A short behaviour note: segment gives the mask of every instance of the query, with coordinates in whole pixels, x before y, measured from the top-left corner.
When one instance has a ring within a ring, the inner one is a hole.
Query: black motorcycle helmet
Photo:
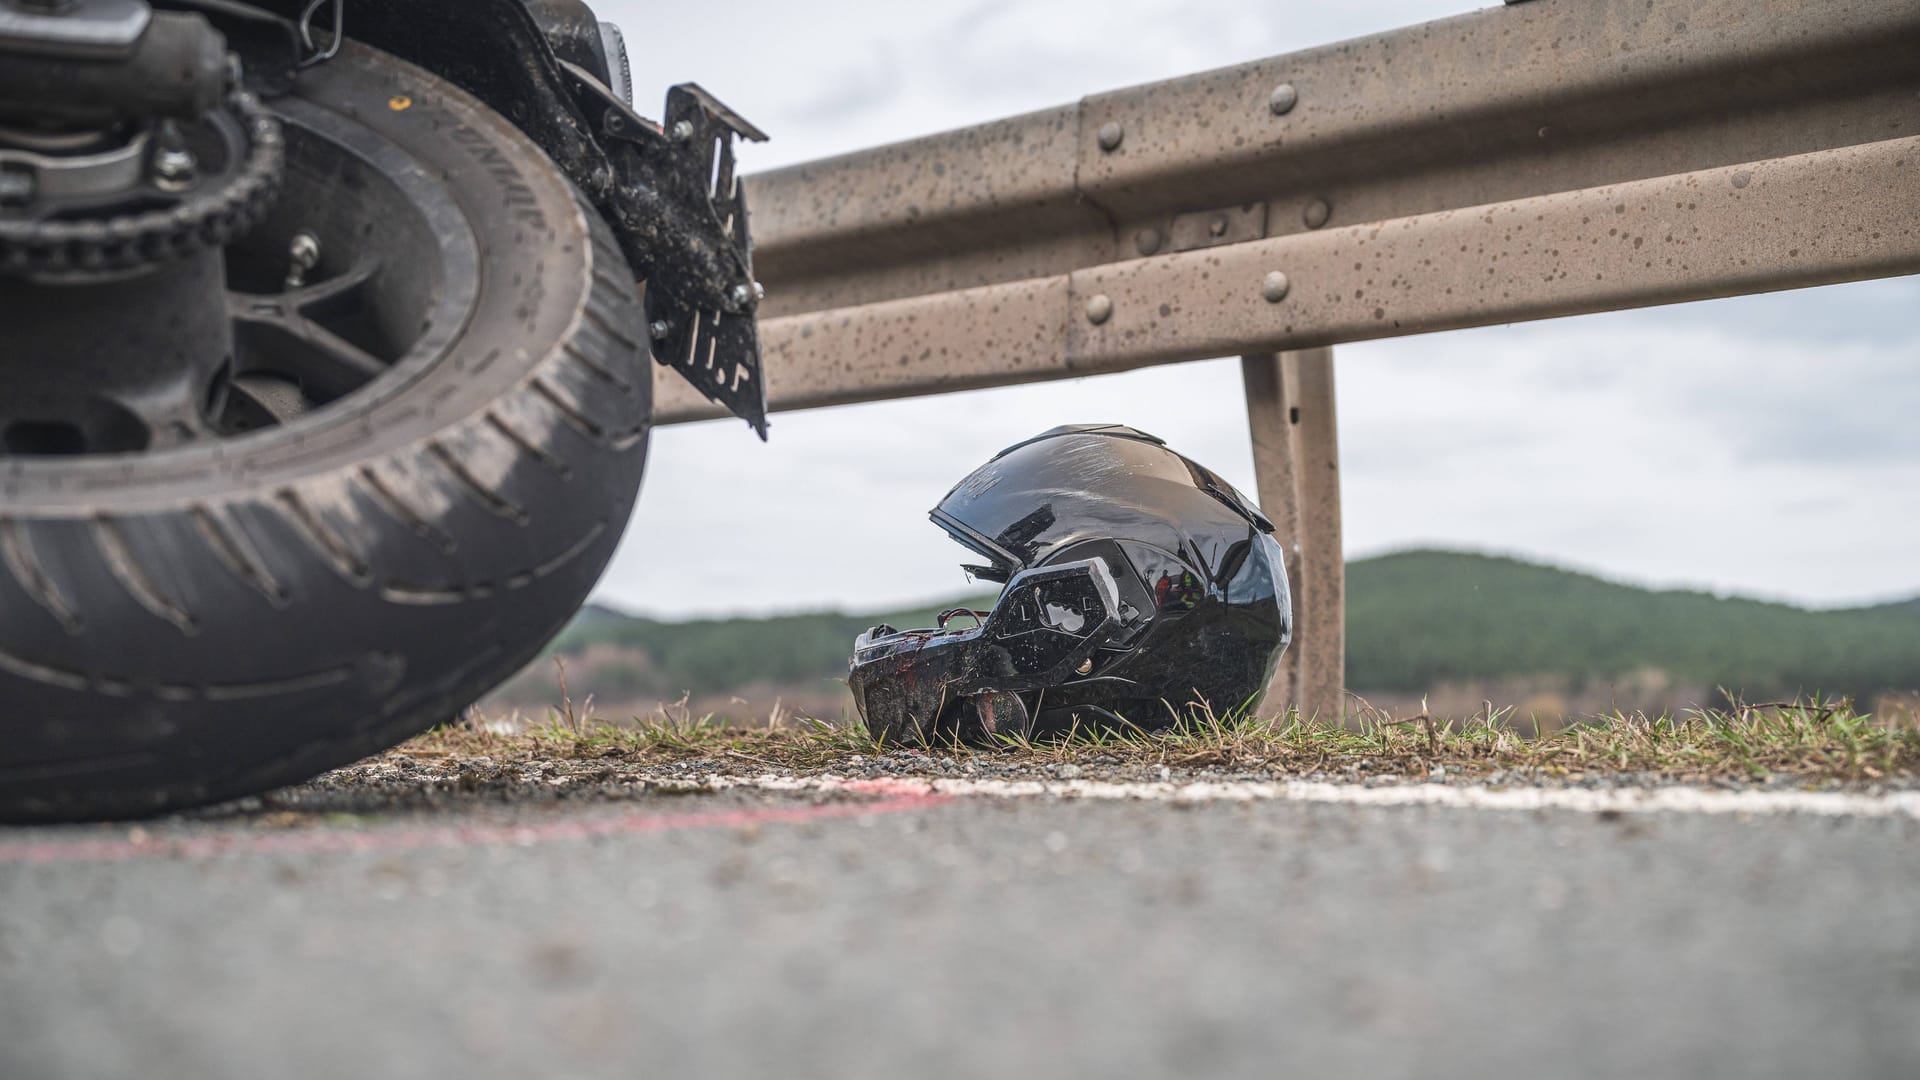
[[[943,612],[938,629],[900,631],[881,624],[858,636],[848,684],[871,733],[890,742],[977,741],[999,734],[1048,735],[1099,727],[1153,732],[1209,709],[1221,718],[1248,714],[1257,706],[1291,634],[1291,607],[1283,556],[1268,518],[1224,480],[1143,432],[1116,424],[1061,426],[1008,448],[956,485],[931,514],[932,520],[987,562],[965,567],[973,576],[1005,584],[991,612]],[[949,630],[947,622],[962,613],[975,618],[974,628]]]

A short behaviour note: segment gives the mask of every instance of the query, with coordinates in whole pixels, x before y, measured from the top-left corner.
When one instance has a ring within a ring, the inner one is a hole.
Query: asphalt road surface
[[[943,1077],[947,1076],[1920,1077],[1920,822],[1914,814],[1710,813],[1376,806],[1276,798],[1191,802],[929,794],[881,786],[854,791],[631,792],[586,800],[481,796],[426,810],[372,803],[253,809],[143,826],[0,830],[0,1077]]]

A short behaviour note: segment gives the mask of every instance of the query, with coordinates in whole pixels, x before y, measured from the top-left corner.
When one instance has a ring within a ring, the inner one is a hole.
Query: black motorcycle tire
[[[352,42],[336,58],[303,74],[291,100],[270,105],[347,131],[407,185],[429,184],[473,238],[472,280],[440,283],[471,300],[435,355],[412,358],[351,395],[281,426],[155,453],[0,459],[0,821],[46,821],[138,817],[263,792],[354,761],[453,717],[534,657],[573,615],[610,560],[639,491],[651,420],[650,364],[637,285],[606,226],[530,139],[447,81]]]

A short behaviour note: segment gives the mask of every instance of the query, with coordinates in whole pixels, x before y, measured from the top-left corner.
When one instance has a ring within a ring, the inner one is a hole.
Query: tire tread
[[[574,192],[589,237],[581,300],[570,328],[496,401],[406,447],[366,463],[317,472],[252,500],[196,501],[136,519],[97,515],[87,527],[131,604],[189,634],[208,619],[241,617],[231,597],[253,597],[247,619],[309,619],[321,593],[345,588],[399,614],[426,606],[457,608],[533,593],[589,556],[609,557],[633,497],[650,423],[651,356],[621,325],[643,325],[637,292],[605,222]],[[0,644],[0,697],[21,680],[61,693],[84,694],[103,718],[125,710],[129,700],[187,715],[204,706],[245,707],[265,725],[317,699],[332,701],[336,722],[265,754],[246,757],[209,745],[184,758],[103,733],[89,747],[31,760],[0,757],[0,820],[65,820],[150,814],[265,790],[362,757],[448,718],[526,658],[565,624],[563,616],[546,625],[515,629],[515,645],[490,642],[425,682],[398,656],[369,653],[356,664],[326,664],[274,678],[215,680],[144,678],[118,671],[107,674],[20,656]],[[37,556],[32,522],[11,511],[0,517],[0,564],[25,595],[76,639],[91,630],[75,596]],[[329,522],[329,508],[343,500],[376,510],[377,536],[349,536]],[[203,612],[168,582],[205,582],[229,606]],[[459,453],[477,444],[502,457],[484,471],[504,479],[491,485]],[[446,580],[412,580],[394,567],[408,560],[441,567]],[[580,520],[562,537],[539,515],[559,507]],[[372,699],[368,709],[348,705],[358,694]]]

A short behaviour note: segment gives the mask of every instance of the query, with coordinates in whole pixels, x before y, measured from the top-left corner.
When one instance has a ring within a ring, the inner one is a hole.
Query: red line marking
[[[954,796],[935,794],[927,786],[875,781],[831,785],[850,793],[883,796],[877,800],[665,815],[630,814],[606,819],[561,821],[511,826],[455,826],[432,828],[378,828],[360,832],[321,831],[271,833],[226,833],[212,836],[128,838],[0,844],[0,865],[111,862],[162,858],[193,859],[243,855],[304,855],[343,852],[386,852],[469,846],[518,845],[649,834],[694,829],[735,829],[768,824],[786,824],[922,810],[952,801]]]

